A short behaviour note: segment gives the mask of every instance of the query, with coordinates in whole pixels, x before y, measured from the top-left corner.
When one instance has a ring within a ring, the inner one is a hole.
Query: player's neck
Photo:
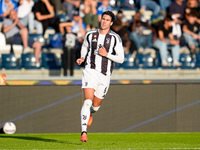
[[[110,29],[111,28],[105,29],[100,28],[99,31],[99,33],[104,35],[108,33]]]

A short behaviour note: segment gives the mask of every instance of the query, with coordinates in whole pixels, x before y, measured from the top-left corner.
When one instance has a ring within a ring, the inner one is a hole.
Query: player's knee
[[[87,98],[84,102],[84,106],[87,107],[91,107],[92,105],[92,100],[88,99]]]

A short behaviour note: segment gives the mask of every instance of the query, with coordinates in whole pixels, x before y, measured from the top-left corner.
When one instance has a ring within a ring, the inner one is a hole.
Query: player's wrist
[[[108,52],[106,57],[109,58],[111,54],[109,53]]]

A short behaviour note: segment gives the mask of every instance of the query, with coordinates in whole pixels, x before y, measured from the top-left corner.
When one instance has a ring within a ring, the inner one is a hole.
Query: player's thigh
[[[98,85],[98,81],[99,83],[97,76],[97,72],[93,69],[94,70],[90,69],[84,69],[83,71],[82,82],[82,86],[83,90],[85,88],[91,88],[95,90],[96,90],[96,89]]]
[[[84,71],[83,69],[82,84],[82,89],[84,89],[85,99],[89,99],[93,100],[94,96],[94,92],[96,89],[98,85],[98,84],[96,76],[96,72],[93,71],[95,70],[86,69]]]
[[[111,82],[107,82],[106,84],[106,79],[104,83],[104,84],[99,85],[95,91],[94,95],[100,99],[104,99],[106,95],[109,88],[109,83]]]

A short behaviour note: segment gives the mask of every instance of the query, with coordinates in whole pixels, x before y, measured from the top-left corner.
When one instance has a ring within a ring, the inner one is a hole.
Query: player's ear
[[[112,23],[111,21],[110,26],[112,26],[113,22]]]

